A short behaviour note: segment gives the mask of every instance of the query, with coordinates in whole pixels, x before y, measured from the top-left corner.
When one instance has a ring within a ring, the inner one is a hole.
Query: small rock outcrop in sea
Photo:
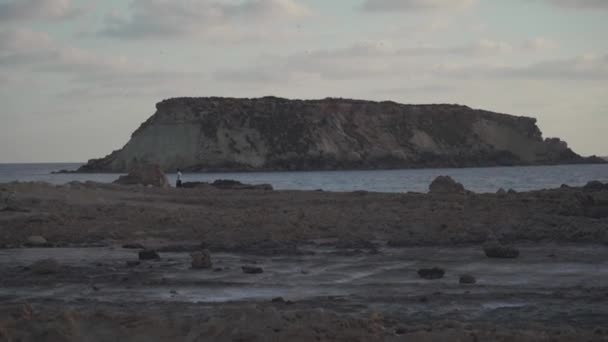
[[[476,278],[473,276],[469,274],[464,274],[466,275],[461,275],[459,278],[459,283],[462,284],[475,284],[476,282]]]
[[[49,258],[51,259],[46,259],[37,261],[33,263],[30,267],[31,271],[36,274],[42,275],[53,274],[57,273],[61,270],[61,266],[55,259]]]
[[[167,177],[159,165],[141,164],[132,169],[127,175],[119,177],[113,184],[126,185],[135,185],[152,186],[164,188],[168,188],[170,185]]]
[[[449,176],[439,176],[430,184],[429,189],[430,194],[463,194],[467,192],[462,184],[457,182]]]
[[[430,280],[443,278],[445,272],[443,269],[436,267],[432,267],[434,268],[427,268],[419,269],[417,273],[418,273],[419,277]]]
[[[484,251],[487,257],[492,258],[504,258],[509,259],[518,257],[520,253],[518,249],[514,247],[497,244],[489,244],[484,247]]]
[[[274,97],[248,99],[208,97],[204,98],[177,98],[165,100],[156,105],[156,112],[137,129],[123,148],[103,158],[90,160],[78,172],[126,172],[139,163],[143,162],[159,164],[163,170],[213,171],[376,169],[526,165],[569,163],[604,163],[601,158],[585,158],[572,151],[565,142],[558,139],[544,139],[535,119],[491,112],[453,104],[409,105],[387,101],[381,102],[335,98],[316,100],[292,100]]]
[[[197,251],[190,254],[191,256],[191,267],[194,269],[208,269],[212,268],[212,265],[211,256],[208,250],[203,250],[201,251]]]

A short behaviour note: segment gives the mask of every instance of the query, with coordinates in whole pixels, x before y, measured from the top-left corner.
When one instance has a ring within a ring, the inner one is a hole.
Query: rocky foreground
[[[456,105],[406,105],[388,101],[382,102],[329,98],[321,100],[291,100],[273,97],[247,99],[210,97],[212,98],[177,98],[165,100],[156,105],[156,112],[135,131],[124,147],[103,158],[90,160],[78,172],[127,172],[142,162],[157,164],[164,170],[216,171],[223,170],[314,170],[489,166],[504,165],[538,165],[576,163],[606,163],[603,159],[596,157],[585,158],[575,153],[560,138],[544,139],[535,119],[502,114]]]
[[[608,184],[593,182],[582,188],[571,187],[522,193],[502,190],[495,194],[473,194],[448,178],[441,178],[432,184],[430,194],[336,193],[317,191],[275,191],[256,188],[220,188],[206,183],[182,190],[89,183],[55,186],[39,183],[14,183],[1,185],[3,200],[0,204],[0,287],[0,339],[12,341],[103,341],[112,340],[155,341],[183,340],[254,341],[399,341],[403,340],[602,341],[608,340],[608,276],[607,269],[608,215]]]

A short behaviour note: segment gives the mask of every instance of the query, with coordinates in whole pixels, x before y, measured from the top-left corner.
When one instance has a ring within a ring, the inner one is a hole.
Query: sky
[[[545,136],[564,138],[577,153],[608,155],[608,0],[194,0],[0,0],[0,162],[80,162],[103,156],[125,145],[133,131],[155,111],[155,102],[178,96],[201,96],[317,98],[334,97],[397,101],[403,103],[456,103],[503,113],[536,117]]]

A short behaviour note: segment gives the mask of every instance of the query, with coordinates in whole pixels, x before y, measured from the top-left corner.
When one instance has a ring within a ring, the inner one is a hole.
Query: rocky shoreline
[[[430,187],[430,192],[393,194],[365,192],[337,193],[318,191],[277,191],[220,182],[229,189],[206,184],[181,189],[74,182],[60,187],[42,183],[0,184],[0,318],[0,339],[80,341],[86,336],[89,341],[124,340],[165,341],[169,340],[264,341],[270,340],[309,341],[493,340],[514,341],[605,341],[608,337],[604,322],[608,319],[606,262],[608,254],[608,184],[592,181],[584,187],[569,187],[529,192],[499,191],[495,194],[474,194],[448,177],[438,178]]]

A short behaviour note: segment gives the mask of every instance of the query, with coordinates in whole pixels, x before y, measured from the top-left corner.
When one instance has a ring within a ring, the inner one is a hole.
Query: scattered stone
[[[484,247],[484,251],[487,257],[492,258],[517,258],[520,254],[519,250],[513,247],[498,245],[491,245]]]
[[[600,191],[606,189],[608,189],[608,184],[603,184],[602,182],[598,181],[589,181],[583,188],[586,190],[596,191]]]
[[[162,169],[157,165],[141,164],[130,171],[128,175],[122,176],[114,182],[114,184],[125,185],[135,185],[152,186],[164,188],[169,188],[169,181]]]
[[[219,179],[210,184],[210,185],[220,189],[225,189],[248,190],[265,190],[269,191],[273,190],[272,185],[268,184],[256,184],[254,185],[241,183],[241,182],[233,180],[227,180]]]
[[[283,297],[276,297],[271,300],[271,302],[276,303],[285,303],[285,301]]]
[[[139,260],[156,260],[160,259],[160,258],[159,254],[156,251],[152,250],[144,250],[139,252]]]
[[[242,269],[243,273],[248,274],[259,274],[265,272],[262,270],[264,269],[260,267],[248,266],[242,266]]]
[[[420,269],[418,270],[418,274],[421,278],[430,280],[443,278],[445,271],[440,268],[435,267],[431,268],[426,268]]]
[[[461,284],[475,284],[476,282],[476,278],[470,274],[460,275],[459,282]]]
[[[133,260],[129,260],[125,262],[128,267],[135,267],[140,265],[142,263],[139,261]]]
[[[157,252],[182,253],[201,251],[201,245],[199,244],[177,244],[175,245],[170,245],[164,246],[157,248]]]
[[[221,272],[225,269],[221,268],[215,268],[214,267],[213,272]]]
[[[208,250],[201,250],[203,251],[199,251],[191,253],[191,265],[193,269],[208,269],[212,268],[212,263],[210,254]]]
[[[145,248],[142,244],[138,243],[128,243],[123,245],[122,248],[127,249],[145,249]]]
[[[61,269],[61,265],[54,259],[43,259],[45,260],[40,260],[33,263],[30,267],[31,271],[36,274],[42,275],[53,274],[58,273]]]
[[[47,240],[47,239],[42,236],[41,236],[35,235],[37,236],[29,236],[25,245],[29,247],[48,247],[51,245]]]
[[[466,193],[464,186],[460,183],[457,182],[449,176],[439,176],[431,183],[429,187],[430,193],[435,194],[462,194]]]

